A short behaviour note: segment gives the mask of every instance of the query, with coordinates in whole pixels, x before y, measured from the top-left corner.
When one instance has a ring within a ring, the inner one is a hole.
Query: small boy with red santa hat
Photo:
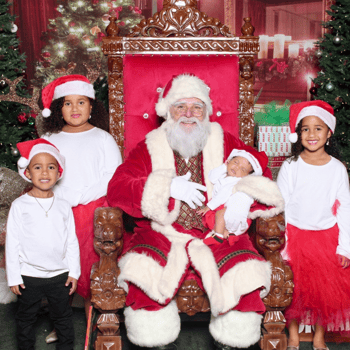
[[[33,349],[35,342],[35,333],[33,329],[43,296],[47,298],[49,305],[51,317],[58,335],[58,347],[62,349],[73,349],[74,335],[72,316],[72,310],[69,302],[70,296],[74,293],[80,273],[79,247],[75,231],[74,217],[70,204],[65,200],[55,196],[52,190],[56,183],[63,175],[65,164],[65,160],[56,147],[48,141],[41,138],[17,144],[21,157],[18,162],[19,173],[25,180],[33,183],[33,187],[29,192],[18,198],[13,202],[8,217],[6,243],[6,267],[8,284],[12,292],[18,296],[18,309],[16,317],[18,344],[18,349]]]

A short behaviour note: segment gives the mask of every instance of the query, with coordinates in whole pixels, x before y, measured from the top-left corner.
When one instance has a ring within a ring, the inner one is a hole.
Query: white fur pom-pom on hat
[[[53,144],[46,140],[41,138],[37,139],[23,142],[17,144],[17,147],[21,155],[21,156],[17,163],[19,173],[22,178],[29,182],[31,182],[25,174],[25,172],[31,160],[36,154],[43,153],[47,153],[53,156],[58,162],[60,178],[62,177],[65,165],[65,159],[63,155],[61,155],[59,151]]]
[[[44,110],[42,112],[42,116],[44,117],[48,117],[52,114],[51,113],[50,109],[46,108],[44,108]]]
[[[42,102],[44,108],[42,112],[42,116],[46,118],[51,115],[50,107],[53,100],[66,96],[71,95],[79,95],[86,96],[90,98],[95,99],[95,92],[93,86],[90,82],[85,76],[79,75],[68,75],[56,79],[46,86],[42,91]]]
[[[166,120],[170,106],[177,101],[184,98],[197,98],[204,102],[206,106],[208,112],[208,116],[212,115],[213,110],[212,106],[212,102],[209,95],[210,89],[208,85],[206,85],[204,81],[197,77],[189,74],[183,74],[172,78],[166,85],[160,94],[158,101],[155,107],[157,115],[165,118]]]
[[[315,116],[321,119],[330,129],[334,134],[336,123],[336,119],[334,115],[334,110],[329,104],[324,101],[320,100],[315,100],[313,101],[309,101],[293,104],[290,108],[289,122],[290,126],[291,133],[289,136],[289,141],[293,143],[297,142],[298,136],[295,130],[300,121],[304,118],[308,116]]]
[[[297,133],[294,132],[294,133],[289,134],[288,139],[289,137],[289,141],[292,143],[296,143],[298,139],[298,137]]]

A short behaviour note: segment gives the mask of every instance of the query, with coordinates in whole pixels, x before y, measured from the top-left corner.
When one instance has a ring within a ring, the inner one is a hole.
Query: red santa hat
[[[297,142],[298,136],[295,130],[299,122],[304,118],[308,116],[315,116],[321,119],[330,129],[334,133],[335,128],[336,124],[336,119],[334,115],[334,111],[332,107],[327,103],[321,100],[316,100],[312,101],[308,101],[294,104],[290,107],[289,123],[290,123],[291,134],[289,136],[289,141],[293,143]]]
[[[68,75],[56,79],[46,86],[42,91],[42,101],[44,109],[41,114],[45,117],[49,117],[51,114],[50,107],[53,100],[66,96],[71,95],[80,95],[89,97],[95,100],[95,92],[93,86],[90,82],[85,76],[79,75]]]
[[[268,158],[265,152],[259,152],[252,147],[248,146],[246,146],[240,149],[233,149],[227,159],[227,161],[231,160],[233,158],[238,156],[247,159],[252,166],[254,171],[252,175],[262,175],[266,169],[267,167],[268,162]]]
[[[184,98],[197,98],[204,102],[206,106],[209,117],[212,113],[212,102],[209,96],[210,89],[208,85],[206,85],[204,81],[195,76],[188,74],[182,74],[171,79],[162,90],[160,94],[159,99],[155,107],[157,114],[158,115],[166,119],[170,106],[177,101]]]
[[[62,177],[65,165],[65,159],[63,155],[61,155],[59,151],[53,144],[46,140],[41,138],[37,139],[23,142],[17,144],[17,147],[21,155],[21,156],[17,163],[18,167],[18,172],[26,181],[31,182],[24,173],[30,163],[31,159],[36,155],[40,153],[47,153],[53,156],[58,162],[60,178]]]

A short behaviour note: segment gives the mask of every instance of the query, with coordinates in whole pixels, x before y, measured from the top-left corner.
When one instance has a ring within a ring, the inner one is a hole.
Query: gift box
[[[291,155],[291,144],[288,138],[290,131],[290,126],[258,126],[258,147],[259,151],[263,151],[270,157],[276,157],[283,156],[283,157]]]
[[[271,168],[279,168],[281,167],[283,162],[287,159],[287,156],[277,156],[275,157],[269,157],[268,167]]]

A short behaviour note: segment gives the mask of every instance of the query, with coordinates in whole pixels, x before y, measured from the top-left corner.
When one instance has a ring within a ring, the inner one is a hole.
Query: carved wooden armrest
[[[286,321],[282,312],[291,303],[294,285],[293,282],[293,274],[290,268],[283,260],[280,252],[285,242],[284,232],[285,228],[284,218],[282,214],[269,218],[258,218],[256,221],[256,228],[254,236],[255,244],[260,253],[264,256],[266,260],[270,261],[272,266],[272,272],[270,292],[263,300],[267,310],[264,317],[263,326],[263,334],[260,343],[261,349],[266,350],[275,350],[273,349],[283,350],[287,348],[287,339],[284,331]]]
[[[118,286],[117,279],[120,273],[120,270],[117,263],[118,256],[121,254],[123,246],[123,230],[122,211],[117,208],[97,208],[95,212],[94,223],[94,246],[95,250],[100,256],[100,261],[93,265],[91,273],[91,301],[94,307],[100,311],[100,315],[97,321],[97,326],[99,331],[95,345],[95,349],[106,349],[108,344],[114,344],[113,349],[121,349],[121,340],[119,326],[120,320],[117,311],[125,307],[126,292]]]

